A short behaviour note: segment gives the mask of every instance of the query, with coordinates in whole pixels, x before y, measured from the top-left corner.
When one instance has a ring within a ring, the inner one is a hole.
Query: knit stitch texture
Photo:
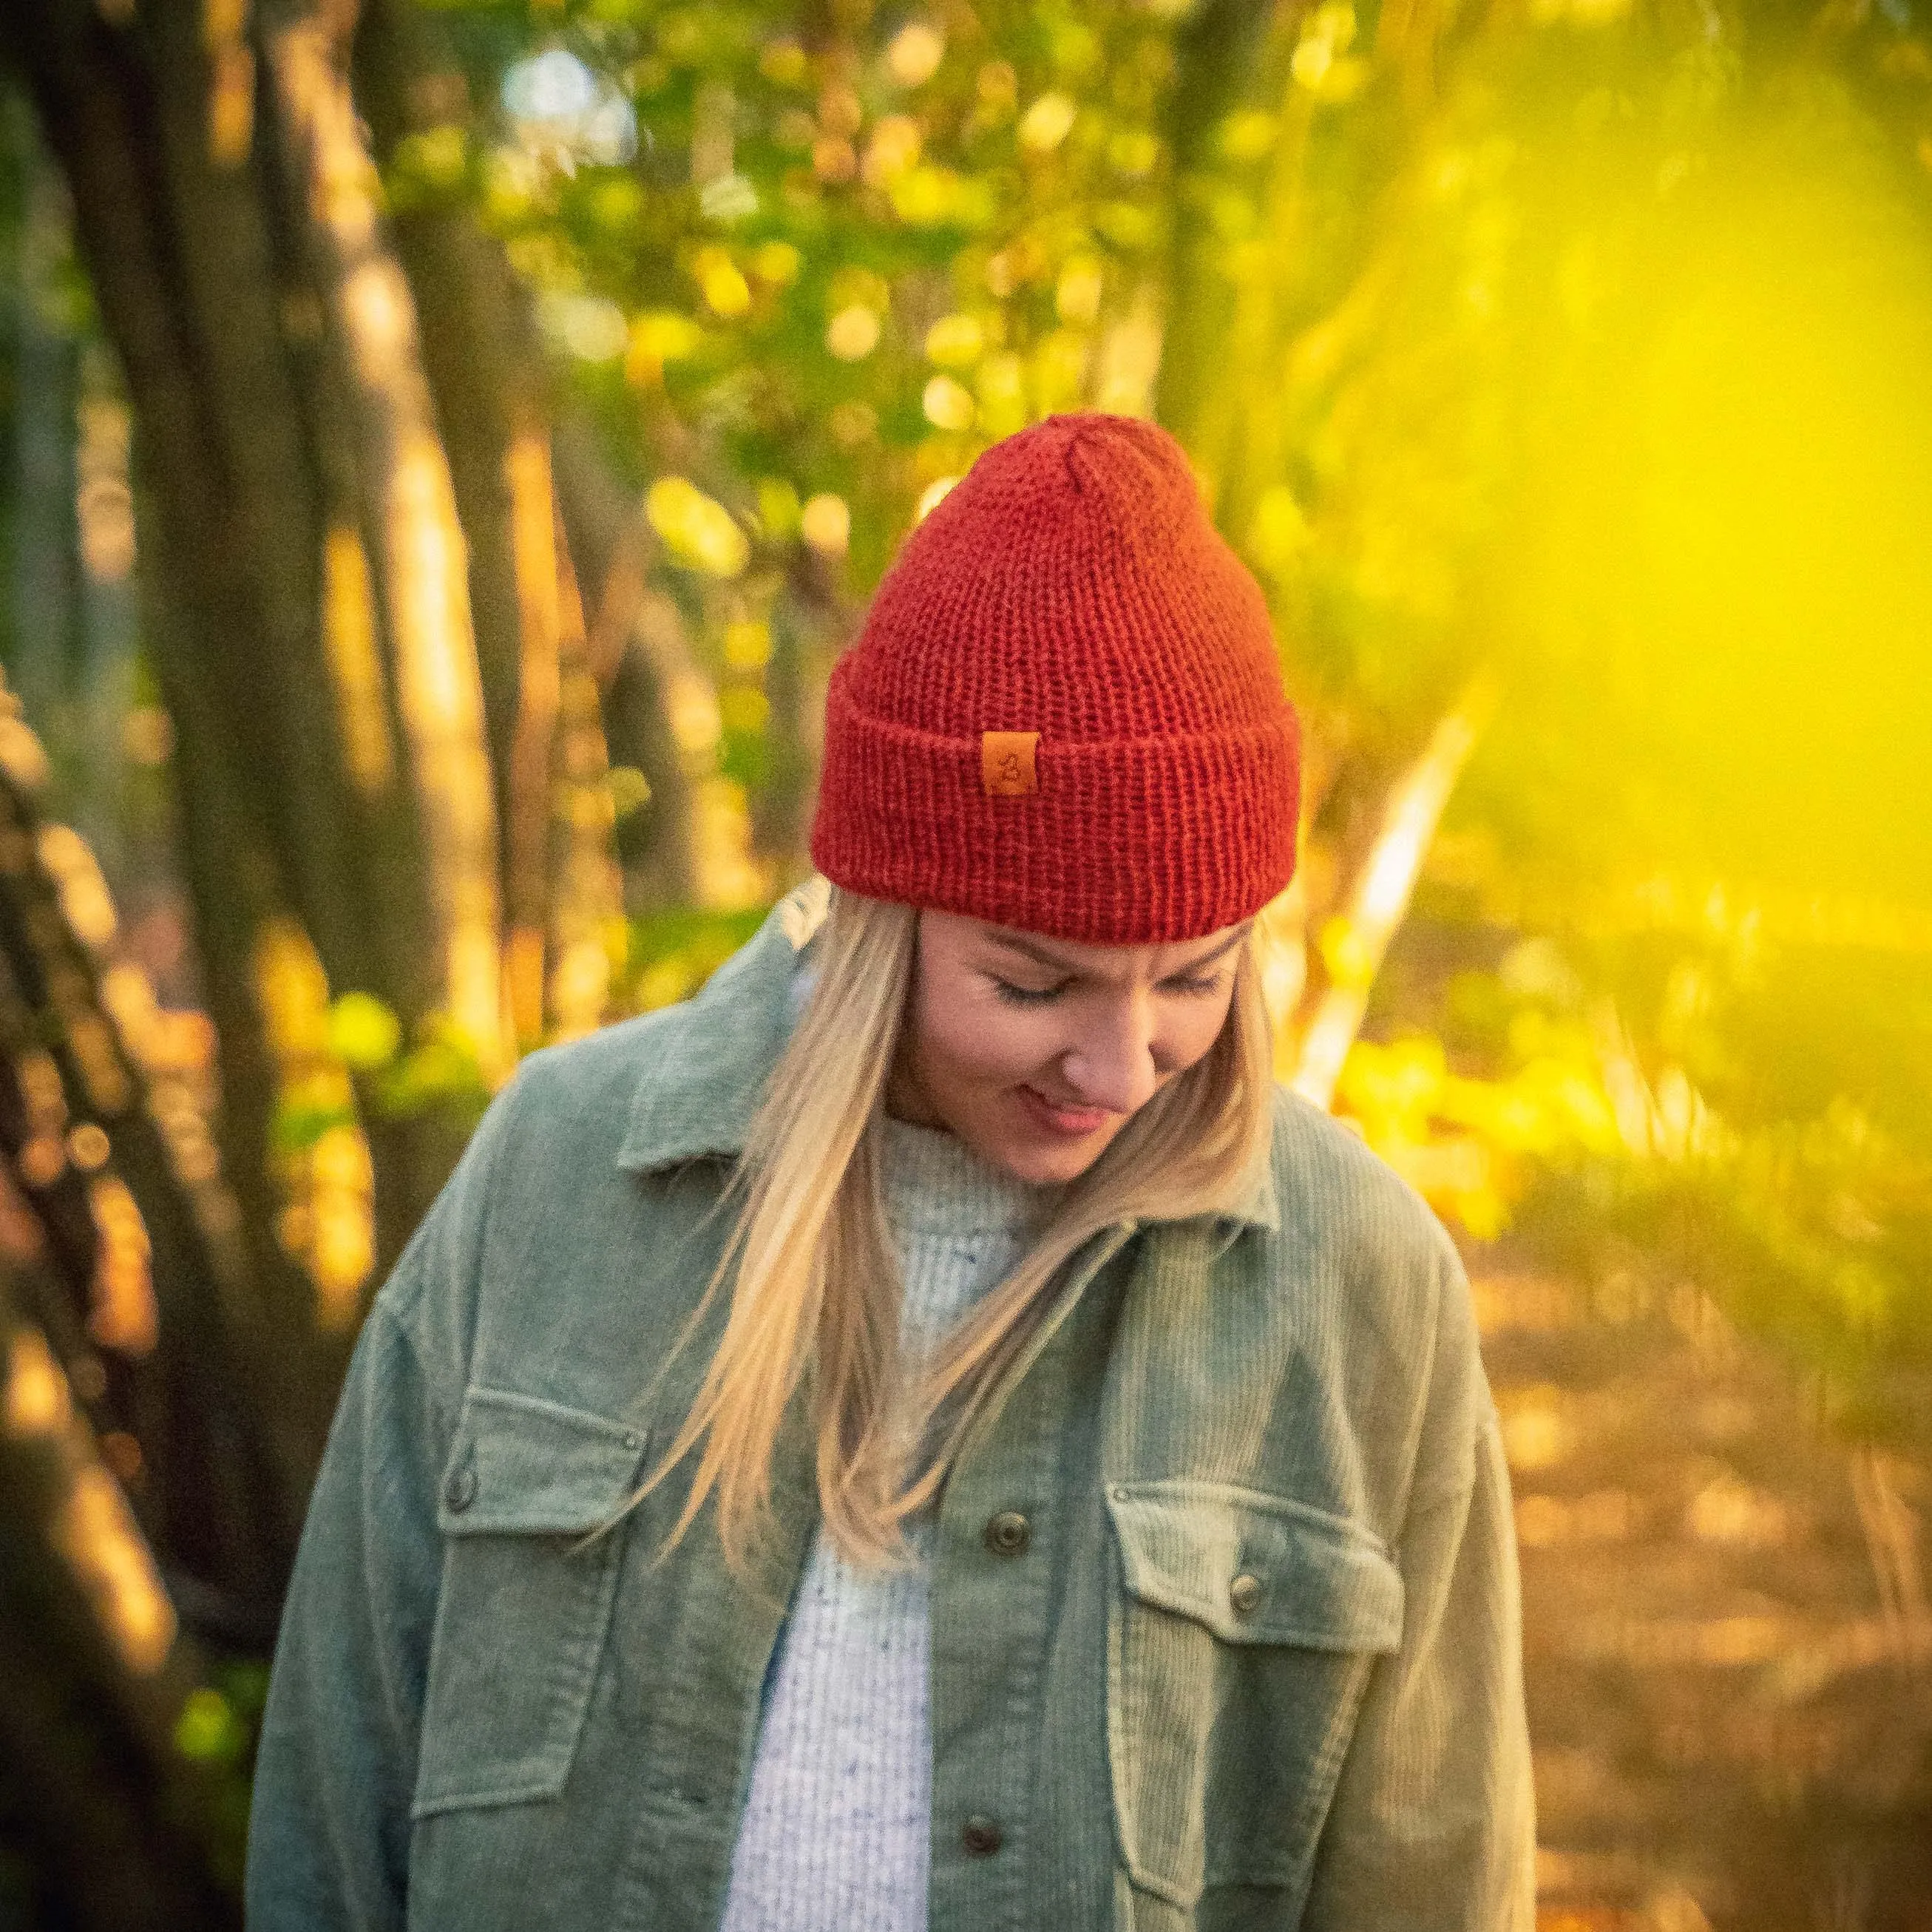
[[[772,1668],[745,1809],[736,1845],[722,1932],[922,1932],[926,1924],[932,1774],[928,1693],[930,1519],[910,1526],[908,1567],[884,1573],[855,1570],[821,1532],[812,1549]],[[901,1342],[908,1362],[922,1358],[1019,1261],[1030,1230],[1053,1190],[1030,1187],[987,1166],[949,1134],[886,1120],[882,1166],[886,1210],[904,1286]]]
[[[1118,944],[1197,938],[1250,916],[1286,885],[1294,870],[1299,774],[1297,720],[1284,694],[1265,603],[1256,581],[1211,525],[1180,446],[1164,430],[1135,418],[1089,413],[1056,416],[991,447],[912,535],[876,596],[860,640],[835,668],[829,691],[820,797],[812,841],[814,862],[835,883],[866,896],[951,910],[1066,939]],[[986,734],[1037,734],[1036,748],[1008,766],[1010,787],[997,785]]]

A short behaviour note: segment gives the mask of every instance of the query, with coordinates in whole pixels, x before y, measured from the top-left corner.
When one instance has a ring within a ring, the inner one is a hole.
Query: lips
[[[1107,1110],[1100,1108],[1066,1106],[1052,1102],[1031,1087],[1022,1085],[1017,1090],[1030,1117],[1047,1132],[1065,1138],[1083,1138],[1100,1130],[1112,1117]]]

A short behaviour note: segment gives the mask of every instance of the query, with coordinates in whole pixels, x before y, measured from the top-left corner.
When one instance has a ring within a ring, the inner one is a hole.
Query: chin
[[[1096,1135],[1090,1138],[1044,1145],[1036,1142],[1010,1144],[995,1149],[981,1149],[984,1156],[1017,1178],[1034,1185],[1063,1184],[1076,1180],[1088,1170],[1102,1154],[1112,1136]]]

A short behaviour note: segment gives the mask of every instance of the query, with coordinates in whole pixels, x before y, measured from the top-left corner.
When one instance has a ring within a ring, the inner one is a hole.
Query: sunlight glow
[[[413,301],[398,265],[382,248],[377,221],[377,182],[346,82],[334,65],[325,31],[309,22],[281,30],[272,43],[274,71],[315,208],[333,250],[327,289],[357,377],[361,431],[369,448],[395,664],[397,705],[409,742],[434,902],[446,1010],[491,1082],[508,1071],[501,1008],[496,807],[484,736],[481,681],[469,603],[466,548],[421,360]]]
[[[394,760],[388,720],[383,674],[377,646],[374,596],[368,560],[359,533],[352,526],[339,524],[328,530],[324,549],[324,635],[351,778],[366,800],[379,797],[394,780]]]
[[[75,1471],[70,1490],[54,1526],[54,1541],[94,1601],[98,1612],[130,1671],[146,1676],[160,1670],[172,1650],[177,1629],[176,1615],[118,1486],[105,1468],[91,1462]]]
[[[57,1450],[64,1473],[64,1490],[51,1524],[51,1540],[88,1597],[128,1667],[138,1675],[152,1675],[166,1661],[177,1631],[175,1614],[144,1541],[113,1478],[94,1458],[88,1432],[74,1408],[66,1378],[38,1330],[16,1325],[7,1340],[3,1420],[7,1435],[18,1440],[44,1442]]]

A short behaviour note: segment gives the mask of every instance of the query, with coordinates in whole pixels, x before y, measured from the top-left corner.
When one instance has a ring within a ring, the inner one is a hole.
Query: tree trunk
[[[32,726],[54,743],[69,697],[72,635],[76,611],[75,559],[73,538],[75,343],[48,312],[56,298],[56,275],[63,251],[65,191],[30,135],[22,133],[28,150],[21,170],[25,187],[15,296],[14,473],[10,674]]]
[[[464,558],[432,405],[408,340],[409,293],[373,222],[358,235],[328,225],[351,202],[316,196],[353,170],[358,138],[332,52],[299,8],[282,10],[274,88],[230,86],[251,57],[239,38],[204,46],[198,9],[100,10],[86,0],[51,0],[0,14],[0,48],[22,74],[71,196],[76,236],[134,410],[142,634],[175,730],[178,827],[206,1007],[220,1041],[222,1162],[238,1208],[242,1310],[264,1340],[248,1390],[274,1419],[292,1517],[323,1439],[349,1336],[321,1331],[316,1286],[278,1239],[280,1066],[266,1021],[265,942],[291,928],[313,940],[332,992],[365,991],[392,1007],[410,1036],[436,1013],[454,1012],[492,1076],[502,1071],[494,804]],[[445,1108],[372,1121],[379,1270],[394,1256],[460,1150],[463,1125]],[[269,126],[256,140],[249,118],[259,100]]]
[[[110,880],[121,884],[128,878],[129,805],[123,728],[134,704],[138,652],[137,604],[134,580],[134,508],[129,472],[131,422],[104,347],[94,343],[83,356],[80,394],[76,511],[80,561],[81,646],[74,818]]]
[[[573,554],[584,562],[586,608],[586,664],[600,691],[610,762],[639,771],[649,788],[648,802],[626,820],[618,836],[627,902],[634,911],[691,903],[697,896],[693,784],[671,716],[684,688],[708,682],[694,658],[682,617],[671,598],[649,580],[658,543],[634,499],[615,484],[600,463],[589,426],[567,418],[557,424],[553,445],[559,497]]]
[[[72,1407],[65,1382],[40,1336],[0,1299],[0,1379],[9,1426],[0,1432],[0,1600],[7,1604],[7,1642],[0,1646],[0,1850],[23,1851],[36,1894],[26,1902],[31,1922],[88,1932],[218,1932],[242,1924],[236,1888],[215,1876],[223,1856],[209,1778],[180,1754],[170,1735],[193,1679],[194,1658],[175,1638],[172,1616],[140,1539]]]
[[[424,368],[433,394],[461,523],[468,537],[470,604],[500,822],[511,823],[512,751],[518,724],[523,640],[513,530],[510,452],[519,435],[542,435],[549,416],[543,361],[511,271],[496,244],[479,232],[458,196],[398,208],[392,222],[394,246],[416,299]],[[366,0],[356,20],[351,53],[356,105],[368,120],[374,157],[386,168],[409,136],[452,130],[466,135],[470,113],[466,78],[430,20],[407,0]]]
[[[1155,397],[1154,415],[1194,454],[1204,412],[1229,371],[1222,358],[1234,304],[1234,289],[1219,265],[1225,247],[1190,191],[1210,160],[1213,142],[1224,117],[1238,104],[1255,72],[1276,10],[1264,0],[1206,0],[1175,33],[1176,72],[1167,128],[1175,184],[1175,216],[1168,266],[1168,305]]]
[[[1494,680],[1480,674],[1437,723],[1421,753],[1388,788],[1376,833],[1335,902],[1342,908],[1334,941],[1326,949],[1333,962],[1310,976],[1297,1013],[1278,1044],[1277,1070],[1304,1096],[1325,1108],[1330,1104],[1345,1060],[1360,1030],[1374,981],[1390,941],[1406,915],[1410,898],[1448,801],[1495,706]]]
[[[202,125],[203,59],[192,18],[178,9],[151,9],[122,28],[78,0],[8,10],[0,26],[70,187],[77,241],[134,408],[144,637],[175,729],[179,830],[207,1006],[222,1042],[224,1160],[240,1204],[256,1288],[277,1326],[299,1334],[310,1316],[308,1288],[274,1240],[274,1195],[267,1176],[276,1079],[253,982],[256,935],[307,892],[318,938],[362,956],[365,929],[347,916],[354,893],[317,890],[326,856],[341,862],[354,821],[339,787],[318,777],[316,748],[333,745],[333,708],[320,668],[314,563],[319,552],[314,476],[290,423],[295,406],[274,298],[283,280],[263,232],[251,168],[216,170],[208,157]]]
[[[172,1148],[157,1120],[148,1086],[101,995],[92,959],[74,931],[72,906],[104,931],[112,916],[97,873],[74,833],[40,824],[17,781],[0,772],[0,1145],[39,1230],[42,1271],[61,1299],[41,1312],[64,1361],[100,1391],[92,1406],[100,1430],[139,1448],[130,1489],[145,1530],[213,1624],[232,1641],[266,1645],[293,1552],[307,1444],[274,1431],[266,1420],[292,1412],[285,1401],[258,1408],[260,1396],[295,1378],[250,1304],[231,1196],[204,1174],[196,1186],[182,1178],[178,1126]]]
[[[445,1013],[493,1082],[508,1070],[502,1033],[497,818],[470,606],[465,539],[419,352],[413,296],[379,230],[372,162],[364,148],[346,81],[323,20],[296,8],[276,8],[266,26],[286,163],[311,215],[304,233],[312,268],[346,366],[356,426],[359,471],[379,544],[398,698],[424,859],[430,921],[428,982],[404,1002],[405,1011]]]

